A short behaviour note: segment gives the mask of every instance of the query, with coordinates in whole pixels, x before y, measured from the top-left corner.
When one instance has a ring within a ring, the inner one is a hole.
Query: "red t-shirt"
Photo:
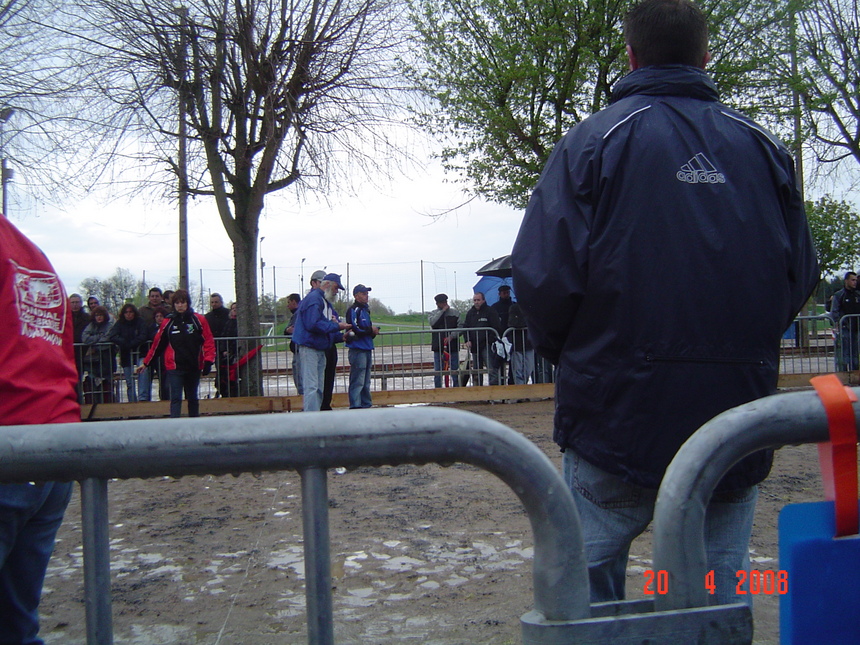
[[[64,288],[45,255],[4,217],[0,214],[0,425],[13,425],[80,422],[80,412],[76,391],[78,376],[74,358],[72,317]]]

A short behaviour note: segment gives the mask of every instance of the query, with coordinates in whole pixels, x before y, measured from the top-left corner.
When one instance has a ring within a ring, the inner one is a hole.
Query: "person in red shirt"
[[[46,256],[4,217],[0,214],[0,310],[6,312],[0,321],[0,426],[80,422],[80,409],[76,392],[77,374],[73,348],[74,335],[72,314],[64,288]],[[0,484],[0,642],[40,644],[38,607],[46,570],[72,489],[71,482]]]

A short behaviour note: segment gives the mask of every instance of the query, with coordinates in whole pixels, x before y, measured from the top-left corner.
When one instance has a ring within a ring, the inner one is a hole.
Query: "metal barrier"
[[[570,491],[549,459],[523,436],[498,423],[467,412],[437,408],[365,410],[339,413],[337,427],[327,413],[246,417],[228,417],[0,427],[0,481],[81,481],[87,644],[106,645],[113,642],[111,610],[107,488],[109,479],[297,470],[301,476],[309,643],[333,643],[326,468],[461,462],[481,467],[500,478],[518,495],[529,517],[534,537],[534,610],[522,618],[524,643],[545,643],[543,633],[554,625],[590,617],[588,580],[579,520]]]
[[[704,584],[706,561],[704,538],[704,517],[707,504],[718,482],[735,463],[757,450],[806,443],[829,441],[828,421],[823,406],[815,391],[778,394],[757,400],[722,413],[699,429],[681,448],[667,470],[659,490],[654,517],[654,570],[668,572],[668,593],[657,597],[656,606],[663,610],[677,610],[708,605],[708,597]],[[855,414],[860,411],[860,404],[854,403]],[[854,388],[855,394],[860,394],[860,389]]]
[[[293,355],[289,348],[289,336],[269,336],[216,338],[216,360],[209,377],[201,379],[198,398],[261,396],[278,397],[298,395],[293,376]],[[430,344],[431,330],[417,328],[412,330],[384,331],[376,337],[371,368],[372,390],[383,391],[432,389],[436,376],[447,377],[449,382],[500,384],[507,367],[502,359],[490,358],[485,351],[482,355],[486,360],[463,369],[452,361],[449,369],[436,369],[435,357]],[[116,348],[112,344],[88,345],[78,343],[75,347],[81,377],[82,403],[130,402],[134,399],[116,357]],[[151,368],[132,380],[136,388],[138,400],[165,400],[169,398],[162,367]],[[523,371],[536,383],[553,382],[552,366],[538,356],[533,362],[523,361]],[[349,365],[347,347],[339,343],[336,347],[338,356],[334,392],[346,392],[348,388]],[[464,349],[466,336],[471,335],[486,348],[499,338],[492,328],[459,328],[456,333],[464,335],[458,346]],[[148,344],[133,356],[138,365],[148,349]],[[507,329],[503,336],[522,335],[523,330]]]

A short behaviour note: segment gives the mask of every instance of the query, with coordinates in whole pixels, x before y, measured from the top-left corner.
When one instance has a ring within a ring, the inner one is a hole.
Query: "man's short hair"
[[[850,277],[858,275],[856,274],[858,273],[851,271],[847,271],[844,276],[843,281],[848,279]]]
[[[154,292],[158,293],[159,295],[163,295],[163,294],[162,290],[158,287],[151,287],[148,292],[148,295],[150,295]]]
[[[655,65],[680,64],[701,67],[708,50],[708,30],[707,19],[698,6],[689,0],[643,0],[628,12],[624,20],[624,33],[626,44],[632,49],[640,67]]]
[[[297,303],[300,303],[301,300],[301,296],[297,293],[292,293],[287,296],[287,300],[290,301]]]
[[[80,294],[76,293],[73,293],[69,295],[69,299],[76,298],[83,300]]]
[[[214,297],[217,297],[223,300],[222,296],[218,293],[217,292],[210,294],[210,299]]]

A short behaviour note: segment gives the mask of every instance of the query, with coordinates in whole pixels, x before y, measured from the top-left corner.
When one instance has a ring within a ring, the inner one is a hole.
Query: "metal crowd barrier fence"
[[[554,381],[554,369],[550,363],[536,354],[510,355],[507,361],[496,357],[491,349],[474,353],[465,351],[465,340],[470,337],[483,348],[490,348],[500,337],[492,328],[460,328],[456,330],[434,331],[426,327],[411,330],[383,331],[376,337],[371,372],[372,390],[418,390],[469,384],[549,383]],[[298,394],[293,377],[294,364],[288,336],[268,335],[253,337],[216,338],[216,362],[209,377],[201,380],[199,398],[259,396],[284,397]],[[797,317],[781,341],[779,373],[786,384],[806,384],[809,375],[836,372],[846,373],[849,381],[860,376],[860,315],[845,315],[837,326],[827,315]],[[76,353],[81,379],[81,400],[85,403],[122,402],[133,400],[117,356],[116,348],[109,344],[91,346],[77,344]],[[134,394],[141,400],[169,399],[161,373],[157,368],[134,379]],[[344,344],[338,344],[334,392],[346,392],[348,388],[348,353]],[[431,339],[433,333],[447,334],[457,333],[446,362],[440,352],[432,352]],[[524,329],[509,328],[500,336],[511,341],[511,349],[525,346]],[[137,364],[145,353],[145,347],[134,357]]]
[[[656,596],[657,607],[664,610],[678,610],[708,605],[708,593],[705,587],[706,561],[704,538],[704,517],[707,504],[718,482],[735,463],[755,451],[805,443],[820,443],[830,440],[826,411],[815,391],[778,394],[751,402],[720,414],[701,428],[682,446],[667,470],[658,493],[654,519],[654,570],[668,572],[668,594]],[[860,421],[860,404],[854,402],[855,417]],[[854,393],[860,396],[860,388],[854,388]]]
[[[533,443],[501,424],[467,412],[437,408],[384,409],[350,412],[334,427],[328,414],[281,415],[246,418],[241,416],[204,418],[0,427],[0,482],[80,481],[84,554],[85,601],[88,645],[108,645],[113,642],[107,492],[109,479],[298,470],[302,488],[308,639],[311,644],[334,642],[329,543],[327,468],[461,462],[484,468],[501,479],[518,495],[529,517],[534,537],[534,610],[523,617],[524,644],[545,643],[538,621],[550,630],[555,623],[587,618],[590,614],[588,581],[579,520],[570,491],[549,459]]]
[[[491,347],[500,337],[493,328],[459,328],[457,341],[446,365],[431,347],[431,331],[427,329],[382,332],[376,337],[371,369],[372,391],[432,389],[438,376],[441,386],[515,383],[515,367],[519,365],[523,382],[544,383],[554,380],[552,364],[533,354],[509,357],[509,363],[493,354]],[[216,338],[216,360],[210,376],[200,381],[199,398],[261,396],[280,397],[298,394],[293,376],[295,365],[289,336],[268,336]],[[116,347],[108,343],[92,346],[76,343],[75,348],[81,380],[81,403],[130,402],[134,400],[165,400],[169,398],[162,360],[137,377],[132,376],[129,384],[117,357]],[[337,363],[334,392],[347,392],[349,373],[348,350],[341,342],[337,347]],[[465,354],[465,340],[470,337],[481,349],[462,361],[459,354]],[[510,328],[501,335],[522,344],[523,330]],[[146,354],[148,344],[132,355],[137,366]]]
[[[828,314],[816,316],[803,316],[797,317],[784,336],[781,344],[780,367],[780,375],[784,377],[798,375],[801,379],[798,384],[806,385],[809,376],[835,372],[846,373],[849,380],[856,383],[856,373],[860,367],[860,315],[855,314],[843,316],[837,325]]]

